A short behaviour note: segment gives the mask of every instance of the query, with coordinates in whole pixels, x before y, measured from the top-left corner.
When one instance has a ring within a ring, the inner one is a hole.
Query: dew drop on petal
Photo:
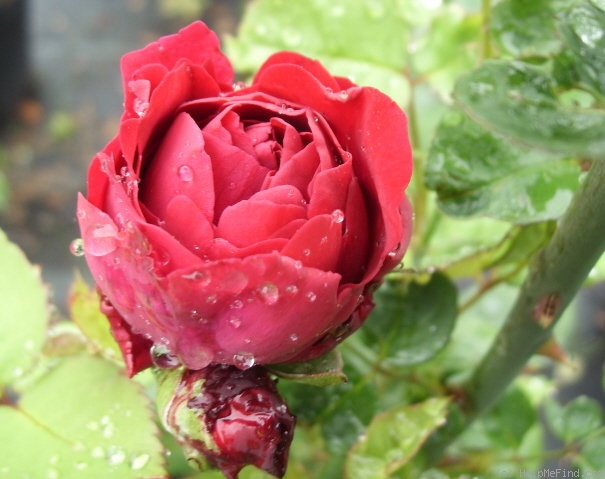
[[[316,301],[317,297],[317,296],[314,292],[310,291],[305,294],[306,299],[310,302],[312,302]]]
[[[285,290],[286,292],[287,293],[291,295],[295,295],[297,294],[299,289],[298,288],[296,285],[293,284],[291,285],[286,286]]]
[[[255,363],[255,358],[251,353],[245,352],[241,352],[234,355],[233,360],[234,365],[239,368],[244,370],[253,367]]]
[[[343,211],[339,209],[335,209],[331,214],[333,222],[338,224],[343,222],[344,220],[344,215]]]
[[[241,320],[239,317],[235,316],[231,316],[228,322],[232,327],[236,329],[240,327],[241,325]]]
[[[235,299],[230,305],[230,308],[233,309],[241,309],[243,306],[243,301],[239,299]]]
[[[71,242],[69,247],[71,254],[77,257],[82,257],[85,253],[83,240],[80,238],[76,238]]]
[[[307,257],[310,256],[311,252],[312,251],[308,248],[305,248],[302,253],[303,253],[303,255]]]
[[[295,333],[291,333],[289,337],[292,342],[295,342],[299,340],[297,339],[299,339],[297,334]]]
[[[181,181],[188,183],[193,181],[193,171],[191,167],[187,165],[183,165],[178,168],[177,173],[178,176]]]
[[[91,225],[85,232],[84,244],[87,252],[93,256],[104,256],[116,250],[118,245],[118,229],[112,224],[108,223],[102,224],[101,223]]]
[[[271,305],[275,304],[279,298],[279,292],[278,288],[275,284],[267,282],[262,284],[259,288],[258,291],[261,297],[266,304]]]

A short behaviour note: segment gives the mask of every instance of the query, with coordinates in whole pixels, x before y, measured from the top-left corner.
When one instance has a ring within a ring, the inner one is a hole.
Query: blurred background
[[[89,161],[116,133],[122,106],[122,98],[119,59],[125,52],[141,48],[160,36],[174,32],[196,19],[202,19],[221,36],[235,33],[245,0],[0,0],[0,226],[25,252],[31,262],[41,265],[43,278],[51,287],[54,301],[64,310],[68,290],[76,269],[85,274],[86,268],[83,259],[73,257],[69,251],[70,241],[79,235],[75,219],[76,192],[85,190],[86,173]]]

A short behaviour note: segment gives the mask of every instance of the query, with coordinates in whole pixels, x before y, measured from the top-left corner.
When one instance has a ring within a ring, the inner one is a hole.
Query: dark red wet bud
[[[188,459],[202,467],[206,464],[219,468],[228,479],[235,479],[242,468],[247,465],[253,465],[277,477],[284,477],[289,449],[293,434],[295,419],[278,393],[274,383],[262,367],[254,367],[243,371],[231,366],[219,365],[195,371],[189,370],[162,371],[160,382],[161,393],[158,400],[164,424],[184,447]]]

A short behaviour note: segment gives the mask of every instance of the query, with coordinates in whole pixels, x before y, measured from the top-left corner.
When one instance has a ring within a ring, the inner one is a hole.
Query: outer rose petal
[[[224,90],[229,90],[233,82],[233,70],[229,61],[221,52],[218,37],[203,22],[195,22],[180,30],[177,34],[165,36],[141,49],[127,54],[122,58],[121,67],[124,84],[124,91],[128,91],[128,82],[141,67],[155,63],[163,65],[169,70],[173,69],[178,61],[185,59],[191,63],[202,66],[211,73]]]

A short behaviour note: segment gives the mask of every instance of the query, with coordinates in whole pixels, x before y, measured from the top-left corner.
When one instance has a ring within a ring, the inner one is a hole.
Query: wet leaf
[[[457,290],[453,283],[443,274],[435,273],[425,283],[413,280],[409,282],[390,279],[375,293],[376,307],[371,316],[362,329],[362,337],[366,343],[378,350],[386,365],[408,366],[428,360],[444,347],[450,337],[457,315]]]
[[[393,0],[365,1],[353,4],[346,0],[332,0],[328,5],[323,0],[312,0],[304,2],[289,2],[286,7],[282,0],[258,0],[249,4],[236,37],[226,39],[226,49],[237,70],[250,74],[256,71],[271,53],[283,50],[296,51],[321,61],[332,74],[349,77],[357,84],[376,87],[401,103],[405,103],[409,87],[402,73],[406,63],[409,29],[403,17],[399,15],[397,2]]]
[[[590,158],[599,158],[605,146],[605,138],[602,133],[605,128],[605,112],[598,110],[587,110],[560,104],[556,94],[556,85],[554,79],[541,69],[518,61],[489,60],[483,63],[480,67],[461,77],[456,84],[454,95],[459,106],[475,121],[487,130],[501,134],[518,143],[552,152],[560,156],[582,156]]]
[[[76,324],[92,345],[94,350],[98,351],[107,358],[121,360],[121,354],[117,344],[110,332],[109,322],[107,318],[100,310],[99,297],[95,289],[88,286],[81,276],[77,275],[71,287],[69,294],[69,311],[72,321]]]
[[[345,478],[350,479],[378,479],[387,478],[410,460],[427,438],[429,434],[445,422],[448,400],[441,398],[434,398],[419,404],[397,408],[376,416],[368,428],[367,432],[364,436],[351,450],[347,458],[345,469]]]
[[[345,382],[347,378],[342,369],[343,367],[342,357],[338,351],[334,350],[314,360],[300,363],[293,363],[274,365],[267,368],[278,377],[302,383],[318,386],[325,386],[337,384]]]
[[[0,230],[0,256],[2,263],[0,270],[0,391],[2,386],[8,384],[24,375],[29,371],[40,354],[41,349],[45,340],[46,329],[49,317],[49,310],[47,304],[47,292],[41,281],[38,268],[30,264],[21,250],[7,239],[4,233]]]
[[[497,219],[518,223],[526,223],[558,218],[564,211],[578,186],[581,170],[578,162],[571,158],[554,156],[541,151],[512,144],[509,140],[490,132],[471,120],[458,109],[451,109],[443,118],[438,128],[429,153],[426,175],[426,185],[437,192],[439,205],[445,213],[456,216],[484,215]]]
[[[598,7],[587,2],[583,2],[564,12],[559,25],[567,50],[564,55],[568,62],[566,67],[573,70],[579,83],[589,88],[603,98],[605,94],[605,58],[603,54],[605,47],[605,11]]]
[[[503,0],[495,5],[492,11],[490,26],[490,32],[503,50],[516,57],[548,56],[557,52],[561,46],[561,41],[557,34],[557,13],[562,7],[571,3],[569,0],[535,0],[530,2],[523,0]]]
[[[164,469],[162,447],[157,437],[158,432],[147,399],[136,383],[127,379],[118,367],[99,358],[83,355],[61,359],[50,372],[22,392],[16,407],[0,406],[0,444],[0,477],[73,478],[85,477],[89,479],[140,479],[164,477]]]

